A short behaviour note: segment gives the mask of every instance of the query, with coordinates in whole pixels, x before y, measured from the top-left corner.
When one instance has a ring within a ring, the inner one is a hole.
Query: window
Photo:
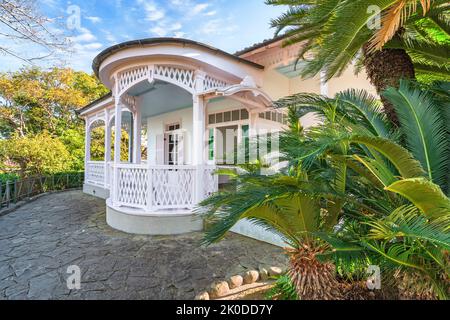
[[[287,115],[284,114],[284,113],[277,111],[267,111],[263,113],[259,113],[259,118],[269,120],[267,121],[272,121],[284,124],[284,125],[288,124],[288,120]]]
[[[247,110],[245,109],[241,109],[241,120],[245,120],[249,119],[249,114]]]
[[[167,133],[165,134],[166,148],[165,156],[166,158],[166,164],[171,165],[176,165],[180,164],[182,160],[179,153],[181,148],[179,147],[182,143],[182,138],[183,140],[182,134],[174,132],[181,128],[180,123],[174,123],[166,126]]]
[[[209,132],[208,147],[209,145],[208,158],[210,160],[214,160],[214,130],[212,127],[210,130],[209,128]]]
[[[238,110],[227,111],[208,115],[208,123],[211,124],[216,124],[229,122],[243,120],[248,120],[249,118],[249,112],[245,109],[236,109]]]
[[[277,120],[276,121],[280,123],[283,123],[282,117],[283,119],[283,114],[279,113],[277,113]]]
[[[216,123],[216,119],[215,114],[211,114],[210,113],[209,118],[208,120],[209,124],[214,124]]]
[[[231,112],[229,111],[230,112],[225,112],[224,115],[224,122],[230,122],[231,120]]]
[[[232,112],[232,121],[239,121],[240,119],[240,112],[239,110],[235,110],[233,111]]]
[[[249,128],[249,125],[243,125],[242,128],[242,140],[244,145],[245,155],[245,162],[248,163],[249,161],[250,155],[249,151],[250,147]]]
[[[167,127],[167,131],[175,131],[180,129],[180,124],[171,124],[173,125],[168,125]]]

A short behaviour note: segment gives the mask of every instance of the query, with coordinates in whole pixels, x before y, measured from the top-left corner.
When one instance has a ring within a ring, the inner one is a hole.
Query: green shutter
[[[209,138],[208,142],[209,148],[209,160],[214,160],[214,129],[212,128],[210,129],[209,130]]]
[[[242,138],[245,148],[245,162],[248,163],[249,163],[250,153],[249,151],[250,149],[249,129],[249,125],[243,125],[242,128]]]

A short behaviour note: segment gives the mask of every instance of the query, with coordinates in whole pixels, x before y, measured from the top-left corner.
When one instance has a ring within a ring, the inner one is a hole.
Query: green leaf
[[[435,103],[432,95],[414,86],[409,81],[401,81],[399,89],[390,88],[384,92],[384,96],[393,104],[401,124],[400,129],[404,135],[408,149],[421,164],[427,173],[430,180],[441,186],[446,185],[447,173],[447,169],[450,162],[450,142],[448,139],[446,129],[440,111]]]
[[[431,182],[425,178],[413,178],[411,179],[406,179],[398,181],[385,188],[387,190],[401,195],[409,200],[416,206],[426,215],[432,217],[447,215],[450,215],[450,200],[442,191],[439,186]]]
[[[403,177],[408,178],[418,177],[424,175],[424,171],[419,162],[404,148],[392,141],[387,139],[377,137],[359,136],[354,136],[349,139],[355,143],[359,143],[364,145],[377,151],[387,158],[391,162],[392,162],[397,169]]]
[[[411,205],[406,206],[402,206],[393,211],[390,215],[382,219],[377,219],[366,224],[372,227],[369,233],[370,238],[376,240],[390,241],[401,238],[405,242],[405,236],[410,240],[414,239],[427,241],[442,248],[450,249],[450,233],[448,232],[450,227],[450,216],[445,216],[434,219],[430,219],[420,213],[417,207]]]
[[[369,170],[372,175],[376,177],[381,184],[385,187],[391,184],[397,180],[392,172],[387,168],[385,164],[378,160],[366,157],[355,155],[351,156],[356,160],[362,164]]]
[[[319,223],[319,216],[320,208],[317,200],[308,195],[296,194],[269,200],[262,205],[249,210],[242,215],[242,218],[247,218],[256,221],[262,221],[269,225],[280,233],[284,235],[290,240],[295,243],[301,238],[305,236],[309,233],[318,231]]]

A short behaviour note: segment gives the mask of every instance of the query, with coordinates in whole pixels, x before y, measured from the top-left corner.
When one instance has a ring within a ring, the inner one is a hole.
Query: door
[[[237,134],[238,130],[238,125],[232,126],[217,127],[216,130],[216,164],[223,165],[232,165],[237,164],[237,158],[238,136]]]
[[[165,165],[184,165],[184,133],[180,128],[180,124],[172,124],[167,126],[167,130],[165,134]]]

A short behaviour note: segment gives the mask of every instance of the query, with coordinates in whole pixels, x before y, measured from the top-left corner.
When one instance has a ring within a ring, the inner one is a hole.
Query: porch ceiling
[[[130,89],[128,92],[129,95],[141,97],[142,101],[141,113],[143,119],[159,115],[165,113],[182,109],[192,106],[192,95],[185,90],[179,87],[162,81],[157,80],[152,83],[147,82],[143,82]]]

